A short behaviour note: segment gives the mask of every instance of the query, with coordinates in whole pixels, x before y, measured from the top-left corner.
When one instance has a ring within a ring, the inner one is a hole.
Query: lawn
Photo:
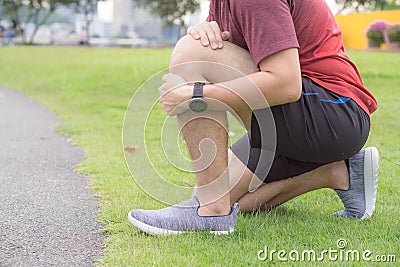
[[[121,137],[125,112],[132,97],[139,87],[154,74],[166,68],[168,64],[170,49],[111,49],[32,47],[0,47],[0,84],[24,92],[56,113],[64,123],[57,128],[59,132],[72,138],[84,150],[85,158],[78,171],[88,175],[95,194],[100,197],[101,212],[98,219],[104,224],[104,231],[107,235],[103,257],[99,259],[99,266],[212,266],[283,265],[275,252],[273,261],[260,259],[266,254],[262,250],[267,246],[269,250],[299,251],[314,250],[319,253],[324,250],[337,249],[337,240],[344,239],[347,243],[346,249],[340,250],[339,256],[349,250],[363,252],[367,250],[371,251],[373,260],[377,255],[395,255],[400,263],[400,190],[400,53],[350,51],[350,56],[356,63],[367,87],[374,93],[380,105],[379,110],[372,117],[372,131],[366,146],[377,146],[381,155],[381,168],[376,211],[372,219],[364,221],[353,221],[334,218],[332,213],[342,208],[340,201],[333,190],[321,190],[306,194],[281,206],[271,212],[252,215],[239,215],[237,231],[231,236],[213,236],[203,233],[169,237],[153,237],[144,235],[131,226],[127,220],[127,212],[134,208],[158,208],[166,206],[142,191],[131,176],[124,158],[124,148]],[[126,125],[124,135],[128,133],[145,135],[146,146],[155,168],[174,183],[180,184],[192,181],[192,177],[173,180],[179,173],[161,159],[159,124],[165,117],[157,105],[149,117],[149,124],[143,133],[143,113],[136,118],[130,118]],[[153,171],[144,167],[148,163],[142,146],[129,140],[124,143],[135,151],[126,155],[136,179],[155,178]],[[287,265],[333,265],[339,263],[326,256],[324,263],[311,261],[295,262],[288,260]],[[154,101],[154,90],[141,90],[142,94],[136,96],[134,100]],[[350,261],[340,263],[345,266],[364,265],[362,258],[360,262]],[[134,106],[139,108],[143,101],[137,101]],[[151,82],[145,85],[151,88]]]

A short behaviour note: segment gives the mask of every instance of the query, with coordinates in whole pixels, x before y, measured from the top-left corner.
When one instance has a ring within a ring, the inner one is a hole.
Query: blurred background
[[[39,45],[80,45],[103,46],[150,47],[158,47],[171,46],[185,33],[188,26],[201,22],[207,17],[209,4],[208,0],[181,0],[177,1],[163,0],[0,0],[0,45],[34,44]],[[400,21],[400,0],[379,0],[365,1],[343,0],[326,0],[333,13],[337,16],[344,34],[352,28],[350,37],[344,38],[351,48],[364,48],[368,46],[364,35],[366,26],[374,20],[387,17],[389,22]],[[373,11],[382,11],[384,10],[396,10],[389,16],[385,14],[362,19],[358,17],[348,20],[347,18],[354,14],[368,14]],[[357,21],[362,22],[355,31],[353,27]]]

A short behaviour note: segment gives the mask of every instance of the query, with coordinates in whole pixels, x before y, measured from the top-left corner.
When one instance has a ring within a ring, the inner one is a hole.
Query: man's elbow
[[[287,95],[287,103],[290,103],[297,102],[300,98],[302,94],[302,86],[301,77],[295,82],[294,82],[287,86],[286,93],[287,91],[286,97]]]
[[[296,102],[300,99],[301,95],[301,90],[291,90],[293,91],[288,94],[287,103],[291,103]]]

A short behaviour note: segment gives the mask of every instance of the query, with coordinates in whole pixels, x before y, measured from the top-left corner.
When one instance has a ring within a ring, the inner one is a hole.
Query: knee
[[[209,46],[206,47],[202,45],[200,41],[194,39],[190,36],[185,36],[179,40],[174,49],[170,61],[170,67],[169,71],[178,75],[179,75],[188,81],[196,81],[203,80],[213,82],[213,83],[236,79],[244,75],[241,73],[249,74],[259,71],[257,67],[254,63],[249,52],[231,43],[224,41],[224,45],[222,49],[213,49]],[[215,63],[217,64],[185,64],[183,63],[200,62]]]
[[[199,40],[194,40],[192,36],[186,35],[179,40],[175,46],[173,52],[171,56],[170,63],[171,66],[180,64],[193,61],[210,61],[210,54],[214,52],[211,48],[205,47],[201,44]]]

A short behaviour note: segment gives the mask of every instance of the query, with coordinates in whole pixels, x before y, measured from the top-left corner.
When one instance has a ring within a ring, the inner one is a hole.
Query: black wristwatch
[[[193,92],[193,96],[189,103],[189,106],[192,111],[198,113],[205,112],[203,111],[207,110],[208,105],[206,101],[203,97],[203,86],[206,84],[201,82],[196,82],[194,85]]]

